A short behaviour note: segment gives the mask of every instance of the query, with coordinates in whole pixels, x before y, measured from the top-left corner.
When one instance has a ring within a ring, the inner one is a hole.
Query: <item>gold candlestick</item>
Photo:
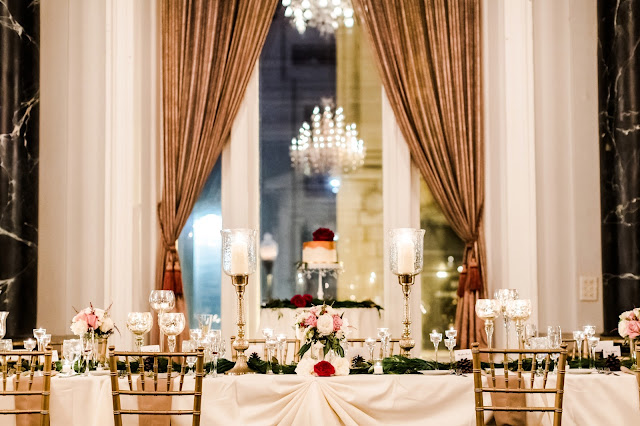
[[[411,322],[410,299],[411,288],[414,282],[414,275],[408,274],[398,275],[399,283],[401,286],[404,297],[403,320],[403,324],[404,326],[402,335],[400,340],[399,345],[402,350],[402,355],[406,356],[410,356],[410,352],[415,346],[415,341],[411,336]]]
[[[235,350],[237,354],[235,366],[230,370],[225,373],[230,375],[256,374],[247,366],[247,359],[244,352],[248,349],[249,344],[245,337],[244,299],[245,288],[248,283],[248,275],[232,275],[232,284],[235,286],[237,295],[237,336],[232,345],[233,350]]]

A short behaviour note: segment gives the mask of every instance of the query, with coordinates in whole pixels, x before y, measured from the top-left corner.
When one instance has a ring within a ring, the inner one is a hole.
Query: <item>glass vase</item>
[[[630,345],[630,355],[632,362],[631,369],[634,370],[638,369],[637,355],[636,348],[636,340],[635,338],[631,338],[629,339]]]

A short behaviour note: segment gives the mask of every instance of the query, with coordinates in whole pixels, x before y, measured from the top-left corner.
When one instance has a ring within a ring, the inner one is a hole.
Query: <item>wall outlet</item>
[[[592,276],[579,276],[580,290],[580,301],[597,301],[598,299],[599,278]]]

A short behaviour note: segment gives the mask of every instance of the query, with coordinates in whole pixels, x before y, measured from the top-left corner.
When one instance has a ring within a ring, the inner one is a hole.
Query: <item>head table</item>
[[[203,380],[202,425],[276,425],[338,424],[355,425],[474,425],[473,375],[459,376],[385,375],[356,375],[324,378],[289,375],[248,375],[244,376],[221,376]],[[563,421],[564,425],[637,425],[640,418],[640,402],[636,378],[630,374],[619,373],[619,375],[567,375],[566,379]],[[113,426],[110,378],[106,375],[68,378],[53,377],[51,388],[51,425],[56,426]],[[186,409],[193,403],[190,397],[173,397],[171,409]],[[191,425],[190,416],[177,417],[172,420],[172,425]],[[137,403],[134,398],[123,398],[123,408],[134,408]],[[138,425],[137,416],[124,416],[125,424]],[[187,388],[193,389],[194,379],[188,376],[184,382]],[[550,424],[549,419],[536,417],[534,424]],[[12,426],[13,419],[3,418],[1,424]],[[13,404],[3,401],[2,408],[10,408]]]

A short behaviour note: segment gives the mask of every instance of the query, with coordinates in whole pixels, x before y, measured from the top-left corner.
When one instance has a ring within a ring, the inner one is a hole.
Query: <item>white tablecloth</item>
[[[226,376],[205,379],[203,388],[202,425],[273,425],[345,424],[350,425],[474,425],[473,376],[452,376],[388,375],[379,376],[359,375],[326,378],[286,376],[247,375],[238,377]],[[640,405],[636,377],[622,373],[618,375],[566,375],[563,425],[637,425],[640,418]],[[51,425],[56,426],[113,426],[113,420],[109,376],[96,377],[52,378],[51,411]],[[190,397],[172,399],[172,409],[186,409],[193,403]],[[184,416],[174,418],[172,424],[190,426],[192,417]],[[136,403],[135,396],[123,402],[123,408],[133,408]],[[137,416],[126,416],[126,425],[137,424]],[[192,389],[194,384],[193,378],[187,377],[184,387]],[[12,425],[10,418],[2,417],[1,424]]]
[[[353,328],[350,333],[350,337],[366,338],[370,336],[374,337],[377,336],[377,328],[381,326],[381,315],[376,308],[346,308],[337,310],[344,313],[344,316]],[[290,338],[295,338],[295,330],[293,329],[294,319],[298,312],[306,308],[295,309],[285,308],[261,308],[261,317],[260,328],[270,328],[274,329],[276,333],[284,333]]]

